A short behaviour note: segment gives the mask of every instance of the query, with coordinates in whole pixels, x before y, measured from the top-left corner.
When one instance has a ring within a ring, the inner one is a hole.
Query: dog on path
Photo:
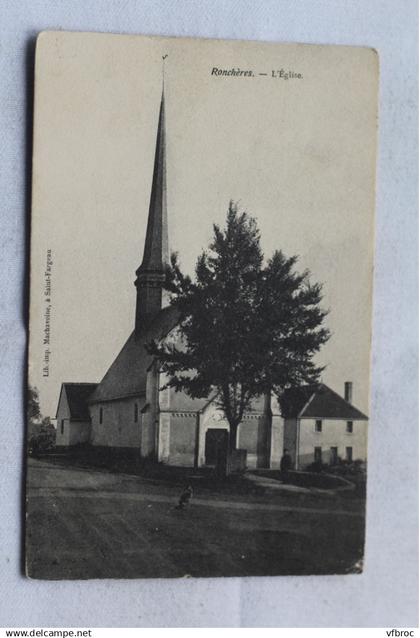
[[[193,495],[193,491],[192,487],[189,485],[184,488],[184,489],[181,494],[176,509],[183,509],[189,504],[191,499]]]

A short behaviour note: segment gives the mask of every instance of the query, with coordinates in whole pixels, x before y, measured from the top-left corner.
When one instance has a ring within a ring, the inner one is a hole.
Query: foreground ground
[[[212,490],[196,481],[191,505],[183,511],[175,508],[183,484],[93,470],[56,465],[49,461],[30,459],[28,470],[27,515],[27,570],[30,577],[53,579],[212,576],[233,576],[342,573],[359,571],[363,550],[364,524],[364,505],[363,500],[315,493],[308,495],[264,489],[256,491],[218,486]]]

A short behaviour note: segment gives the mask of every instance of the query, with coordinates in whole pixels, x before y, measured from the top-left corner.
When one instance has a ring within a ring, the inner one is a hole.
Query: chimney
[[[353,384],[349,381],[346,381],[344,385],[344,397],[347,402],[352,403]]]

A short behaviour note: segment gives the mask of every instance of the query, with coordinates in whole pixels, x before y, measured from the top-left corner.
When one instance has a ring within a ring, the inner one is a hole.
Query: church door
[[[205,464],[209,466],[215,466],[227,458],[228,438],[228,430],[221,428],[212,428],[207,430],[205,440]]]

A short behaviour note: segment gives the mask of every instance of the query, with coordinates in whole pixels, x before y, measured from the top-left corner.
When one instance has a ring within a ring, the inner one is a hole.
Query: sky
[[[332,337],[316,358],[319,363],[327,366],[322,380],[342,395],[345,381],[353,381],[353,401],[363,412],[369,413],[369,390],[378,64],[375,52],[368,48],[300,45],[53,32],[41,34],[37,46],[35,83],[29,380],[39,390],[42,415],[55,416],[61,382],[99,382],[134,327],[136,291],[134,285],[135,271],[141,263],[147,219],[162,80],[162,56],[167,54],[165,75],[169,249],[178,251],[183,269],[192,274],[197,256],[212,237],[212,223],[223,224],[231,198],[258,220],[263,251],[267,259],[278,248],[288,255],[299,255],[298,269],[310,268],[313,281],[322,282]],[[213,68],[251,71],[253,76],[215,75]],[[46,306],[49,314],[50,344],[44,344]],[[48,249],[52,260],[50,278],[45,275]],[[48,349],[48,376],[44,376],[44,350]],[[288,70],[303,77],[285,79]],[[50,295],[45,280],[51,281]]]

